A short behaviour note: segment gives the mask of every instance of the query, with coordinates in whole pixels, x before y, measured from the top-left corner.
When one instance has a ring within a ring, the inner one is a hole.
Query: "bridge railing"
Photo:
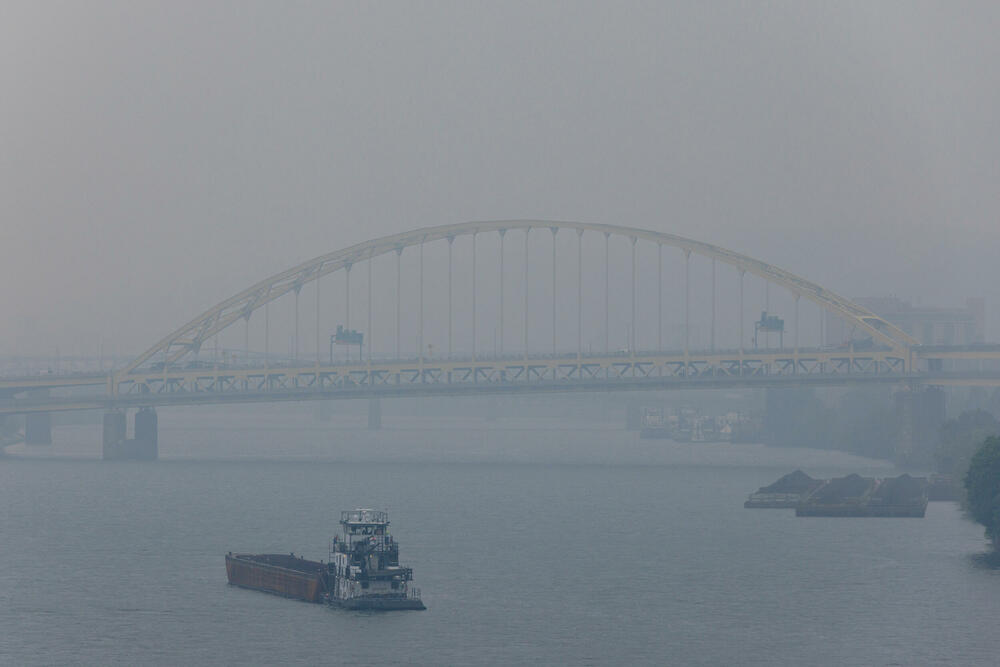
[[[117,379],[118,393],[164,393],[259,392],[325,390],[349,387],[373,387],[437,384],[508,384],[557,383],[660,378],[686,379],[767,376],[906,375],[906,360],[886,350],[869,350],[864,353],[822,350],[800,351],[732,351],[698,355],[669,354],[647,355],[625,353],[579,358],[575,355],[541,355],[525,358],[514,355],[483,359],[420,359],[362,362],[314,366],[223,367],[137,372]]]

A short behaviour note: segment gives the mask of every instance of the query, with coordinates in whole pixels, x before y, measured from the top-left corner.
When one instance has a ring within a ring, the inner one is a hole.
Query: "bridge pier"
[[[641,404],[631,399],[627,404],[626,409],[626,431],[637,431],[642,429],[642,415],[643,409]]]
[[[104,414],[103,427],[102,456],[103,460],[156,460],[158,456],[158,418],[154,408],[141,408],[136,414],[134,420],[134,439],[127,438],[127,416],[124,410],[109,411]]]
[[[489,396],[486,400],[485,422],[496,422],[500,415],[500,408],[497,396]]]
[[[368,430],[380,430],[382,419],[381,398],[370,398],[368,401]]]
[[[52,445],[52,424],[51,413],[47,412],[34,412],[25,415],[25,444],[30,445]]]
[[[134,418],[134,442],[138,457],[144,460],[156,460],[158,456],[158,415],[154,408],[147,407],[139,409]]]
[[[322,422],[329,422],[332,417],[334,409],[332,400],[321,400],[316,402],[314,410],[314,420]]]
[[[941,428],[946,419],[944,390],[936,387],[926,387],[921,389],[903,389],[895,393],[894,397],[898,429],[894,457],[897,464],[911,464],[920,465],[927,461],[938,441]]]
[[[809,446],[809,435],[815,432],[816,426],[810,420],[815,411],[817,400],[813,389],[800,387],[769,387],[765,391],[764,432],[769,444],[781,446]]]
[[[112,410],[114,411],[105,412],[103,418],[102,441],[102,459],[107,460],[112,460],[121,457],[118,456],[121,445],[126,439],[126,413],[122,410]]]

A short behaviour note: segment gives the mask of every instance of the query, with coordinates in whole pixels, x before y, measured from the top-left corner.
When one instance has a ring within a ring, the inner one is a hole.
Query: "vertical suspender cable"
[[[584,229],[577,229],[578,239],[578,266],[577,264],[578,273],[577,278],[578,286],[578,319],[577,336],[578,340],[577,351],[578,360],[582,358],[582,266],[582,240]]]
[[[529,279],[529,244],[530,228],[525,228],[524,247],[525,251],[524,260],[524,301],[523,306],[524,310],[523,335],[523,341],[524,357],[526,361],[528,357],[528,328],[529,324],[528,303]]]
[[[552,321],[552,355],[555,356],[556,352],[556,236],[558,229],[557,227],[551,227],[552,237],[552,311],[551,315]]]
[[[499,330],[499,338],[497,346],[498,355],[503,356],[504,316],[504,244],[505,230],[500,228],[499,232],[500,238],[499,261],[499,320],[498,324]]]
[[[826,312],[824,308],[820,305],[820,311],[819,326],[820,332],[819,337],[820,347],[825,347],[826,343],[825,338],[825,322],[826,318],[825,314]]]
[[[395,306],[395,359],[400,359],[401,306],[401,255],[404,248],[398,247],[396,253],[396,286],[395,297],[396,301]]]
[[[477,232],[473,232],[472,239],[472,329],[472,357],[475,362],[476,356],[476,319],[477,315],[476,310],[476,268],[477,264],[476,251],[476,246]]]
[[[454,237],[449,236],[448,239],[448,358],[451,359],[453,350],[453,326],[452,321],[453,285],[453,245]]]
[[[604,298],[605,304],[604,341],[604,351],[606,357],[609,353],[609,241],[610,233],[605,232],[605,283]]]
[[[799,303],[800,295],[796,294],[794,298],[794,342],[795,354],[798,354],[799,346]]]
[[[712,289],[711,300],[711,337],[710,346],[713,353],[715,352],[716,342],[716,261],[713,256],[712,262],[711,291]]]
[[[764,310],[769,313],[770,313],[769,301],[770,283],[766,278],[765,280],[765,306]],[[769,340],[770,331],[767,329],[765,329],[765,348],[770,349]]]
[[[745,271],[740,269],[738,273],[739,277],[739,311],[738,315],[739,319],[738,325],[739,335],[739,350],[742,355],[744,348],[744,281]]]
[[[321,358],[320,331],[321,333],[320,314],[320,279],[319,272],[321,267],[317,267],[316,290],[316,318],[315,322],[316,334],[316,362],[317,370],[320,365]],[[319,380],[317,372],[317,387]]]
[[[424,245],[421,241],[419,248],[419,314],[418,337],[418,357],[422,363],[424,355],[423,340],[424,312],[424,264],[423,260],[424,256]]]
[[[632,245],[631,252],[631,311],[630,334],[628,343],[629,347],[630,355],[634,357],[637,336],[636,335],[636,248],[637,237],[632,237],[631,241]]]
[[[685,250],[685,328],[685,332],[684,353],[686,359],[689,354],[690,328],[690,250]],[[687,375],[687,367],[685,367],[685,375]],[[684,363],[687,364],[687,358]]]
[[[373,257],[369,257],[367,269],[368,274],[367,301],[367,330],[364,335],[368,338],[368,344],[367,348],[368,352],[367,357],[370,362],[372,358],[373,336],[372,293],[372,269]]]
[[[658,259],[658,277],[657,282],[658,288],[657,292],[658,306],[657,310],[658,316],[657,352],[661,354],[663,350],[662,337],[662,253],[662,243],[657,243]]]

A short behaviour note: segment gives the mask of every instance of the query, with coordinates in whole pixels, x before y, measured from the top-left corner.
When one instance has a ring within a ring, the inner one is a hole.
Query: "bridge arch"
[[[596,223],[538,220],[500,220],[467,222],[423,228],[367,241],[314,258],[263,280],[212,307],[166,336],[137,357],[118,373],[121,379],[160,354],[168,365],[190,353],[198,351],[206,340],[274,300],[326,275],[378,256],[429,242],[482,233],[532,229],[573,230],[580,234],[592,232],[650,242],[671,247],[719,261],[783,287],[798,296],[809,300],[894,349],[904,351],[917,344],[915,339],[869,310],[819,285],[790,272],[752,257],[717,246],[671,234],[638,228]]]

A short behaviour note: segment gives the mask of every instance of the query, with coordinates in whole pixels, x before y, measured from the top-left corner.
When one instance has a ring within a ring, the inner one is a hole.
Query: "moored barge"
[[[924,518],[928,502],[926,479],[912,477],[905,473],[897,477],[880,480],[862,477],[855,474],[829,480],[808,496],[796,508],[796,517],[867,517]]]
[[[824,480],[812,478],[800,470],[797,470],[784,476],[771,485],[759,488],[757,492],[751,494],[744,504],[744,508],[794,508],[813,491],[824,484]]]

